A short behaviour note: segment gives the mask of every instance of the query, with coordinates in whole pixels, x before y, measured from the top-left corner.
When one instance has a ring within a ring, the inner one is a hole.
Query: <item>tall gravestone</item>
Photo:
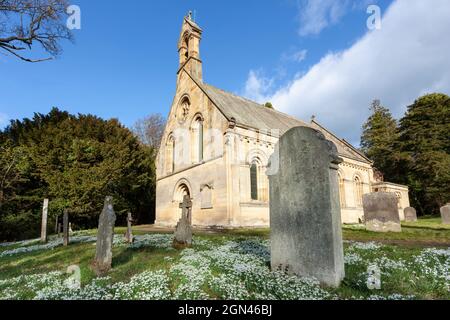
[[[192,202],[189,196],[185,194],[183,201],[179,206],[182,210],[182,216],[178,223],[176,227],[175,235],[173,243],[174,243],[174,247],[183,247],[192,245],[192,235],[191,216]]]
[[[377,232],[401,232],[401,224],[398,209],[398,198],[394,193],[384,192],[375,192],[363,195],[363,203],[365,223],[367,230]]]
[[[56,215],[55,220],[55,235],[58,235],[59,233],[59,217],[60,216]]]
[[[46,243],[47,241],[47,229],[48,211],[48,207],[49,201],[48,199],[44,199],[42,214],[41,229],[41,241],[42,243]]]
[[[338,287],[345,276],[342,233],[339,199],[339,191],[337,171],[342,159],[338,157],[336,146],[325,138],[320,132],[308,127],[297,127],[290,130],[281,137],[277,145],[275,153],[271,157],[268,171],[270,186],[271,261],[272,270],[279,270],[300,276],[314,277],[324,284],[329,286]]]
[[[106,197],[104,204],[104,207],[100,215],[98,228],[96,248],[96,254],[94,262],[94,266],[96,274],[100,276],[105,274],[111,269],[112,259],[112,252],[114,233],[114,229],[116,217],[113,207],[113,201],[112,197]]]
[[[63,219],[63,242],[64,246],[68,246],[69,242],[69,217],[68,210],[66,209],[64,210]]]
[[[442,221],[442,224],[450,224],[450,203],[449,203],[444,206],[440,208],[441,217]]]
[[[127,219],[127,230],[125,234],[125,238],[126,242],[130,244],[133,243],[134,239],[132,231],[132,224],[133,220],[131,212],[128,212]]]
[[[404,214],[406,223],[407,222],[417,222],[417,213],[414,207],[408,207],[404,209]]]

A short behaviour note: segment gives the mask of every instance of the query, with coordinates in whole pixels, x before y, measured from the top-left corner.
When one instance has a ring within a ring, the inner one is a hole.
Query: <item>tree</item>
[[[390,112],[386,107],[382,106],[380,100],[374,100],[370,108],[372,113],[365,124],[363,126],[363,133],[361,139],[361,144],[362,150],[368,157],[374,161],[374,166],[382,172],[385,177],[391,181],[395,180],[398,174],[395,164],[398,158],[398,154],[396,150],[396,141],[398,136],[397,129],[397,122],[392,116]]]
[[[0,0],[0,47],[5,53],[10,54],[26,62],[37,62],[49,60],[60,54],[62,50],[60,44],[61,40],[74,40],[71,31],[67,28],[65,18],[67,17],[66,10],[68,4],[66,0]],[[35,44],[39,44],[44,51],[48,53],[50,57],[38,59],[34,59],[27,57],[24,53],[25,50],[31,50]]]
[[[0,213],[0,237],[7,238],[25,234],[26,228],[35,227],[27,231],[27,236],[35,234],[39,227],[38,219],[43,198],[50,198],[50,214],[60,213],[66,208],[70,210],[71,221],[79,227],[86,228],[96,227],[105,196],[113,196],[115,209],[120,221],[124,220],[127,212],[131,211],[140,223],[152,222],[155,198],[155,169],[152,149],[138,141],[132,132],[113,119],[107,121],[92,115],[72,115],[54,108],[48,115],[35,114],[33,119],[14,120],[5,130],[2,135],[2,145],[10,145],[23,153],[20,159],[28,165],[22,165],[20,173],[21,182],[8,189],[15,194],[5,204]],[[23,229],[17,232],[18,225]],[[9,230],[17,231],[12,234]]]
[[[271,102],[266,102],[264,106],[267,108],[271,109],[275,109],[274,108]]]
[[[145,144],[151,147],[155,150],[155,155],[159,148],[164,131],[166,122],[166,119],[160,114],[154,114],[139,120],[135,123],[133,127],[133,131],[140,141]]]
[[[406,114],[400,121],[399,147],[401,152],[402,162],[405,169],[404,180],[410,187],[413,200],[423,214],[439,213],[439,207],[450,201],[450,141],[449,137],[450,127],[450,97],[444,94],[434,93],[418,98],[408,109]]]

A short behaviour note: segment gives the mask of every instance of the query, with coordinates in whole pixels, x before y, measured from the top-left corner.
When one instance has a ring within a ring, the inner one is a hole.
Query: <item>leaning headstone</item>
[[[66,209],[64,210],[63,219],[63,242],[64,246],[68,246],[69,242],[69,219],[68,210]]]
[[[406,223],[407,222],[417,222],[417,213],[414,207],[408,207],[404,209],[404,214]]]
[[[94,268],[97,275],[101,276],[107,273],[111,269],[112,261],[112,252],[114,233],[114,229],[116,218],[113,206],[113,201],[112,197],[106,197],[104,204],[104,207],[100,215],[98,228],[96,248],[96,254],[94,262]]]
[[[41,231],[41,241],[42,243],[46,243],[47,241],[47,229],[48,211],[48,205],[49,201],[48,199],[44,199],[42,214]]]
[[[182,210],[182,216],[177,225],[176,228],[173,244],[175,248],[181,247],[192,246],[192,237],[191,214],[192,202],[189,196],[185,195],[183,201],[179,206]]]
[[[394,193],[384,192],[375,192],[363,195],[363,205],[366,229],[370,231],[379,232],[401,232],[401,225],[398,207],[398,198]]]
[[[450,224],[450,203],[449,203],[444,206],[440,208],[440,211],[442,220],[442,224]]]
[[[127,230],[125,234],[125,238],[126,242],[130,244],[133,243],[134,239],[132,231],[132,221],[133,223],[132,215],[129,211],[128,213],[127,220]]]
[[[277,270],[298,276],[313,277],[319,280],[322,284],[334,287],[338,287],[345,276],[343,246],[339,198],[339,191],[337,171],[342,159],[338,157],[336,146],[331,142],[325,139],[324,135],[318,131],[308,127],[297,127],[290,130],[281,137],[271,158],[268,171],[270,186],[271,261],[272,270]]]

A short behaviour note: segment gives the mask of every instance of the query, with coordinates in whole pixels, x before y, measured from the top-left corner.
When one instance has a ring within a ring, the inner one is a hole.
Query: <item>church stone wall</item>
[[[193,200],[192,219],[194,225],[212,226],[217,225],[229,225],[229,219],[227,211],[226,170],[224,161],[223,138],[223,133],[228,125],[228,121],[212,103],[209,99],[183,69],[178,78],[177,89],[166,127],[157,159],[156,224],[164,226],[175,226],[179,219],[182,210],[178,208],[184,194],[189,194]],[[198,141],[193,123],[197,117],[201,117],[203,128],[203,160],[199,161],[197,156],[199,152]],[[188,99],[188,110],[183,112],[183,99]],[[175,140],[175,152],[171,152],[171,138]],[[176,163],[172,171],[172,162]]]

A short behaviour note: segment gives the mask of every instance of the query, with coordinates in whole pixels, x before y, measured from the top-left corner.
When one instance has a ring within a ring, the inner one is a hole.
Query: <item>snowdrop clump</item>
[[[279,271],[270,271],[270,241],[256,238],[230,240],[226,238],[215,242],[195,237],[193,247],[182,250],[177,257],[167,256],[162,259],[171,264],[170,269],[148,270],[133,276],[127,281],[113,283],[110,277],[95,279],[88,283],[82,283],[82,287],[78,289],[67,286],[67,274],[60,272],[53,272],[35,275],[23,275],[15,278],[0,280],[0,300],[11,299],[74,300],[126,300],[209,299],[256,300],[260,299],[279,300],[324,299],[337,299],[338,295],[322,288],[317,280],[289,275]],[[450,249],[425,249],[408,260],[388,258],[382,249],[385,247],[376,243],[361,243],[351,242],[345,252],[345,262],[347,266],[357,270],[351,281],[357,287],[367,291],[368,267],[373,266],[379,268],[384,284],[394,272],[409,276],[413,280],[426,278],[427,282],[438,288],[444,287],[448,290],[449,277]],[[134,244],[126,244],[120,234],[115,237],[115,245],[135,249],[146,247],[153,247],[171,251],[173,235],[169,234],[136,235]],[[414,299],[414,296],[395,293],[383,295],[376,293],[364,297],[352,297],[358,299],[383,300],[387,299],[398,300]],[[71,242],[95,242],[95,237],[89,236],[72,237]],[[56,239],[48,243],[47,249],[61,245],[61,239]],[[28,250],[44,250],[43,245],[27,246]]]
[[[45,250],[52,250],[63,245],[63,238],[56,238],[45,244],[39,244],[28,246],[23,245],[17,248],[0,252],[0,257],[11,256],[24,253],[28,253],[36,251]],[[96,241],[96,237],[90,236],[78,236],[76,237],[70,237],[70,243],[73,244],[80,243],[84,243]]]

